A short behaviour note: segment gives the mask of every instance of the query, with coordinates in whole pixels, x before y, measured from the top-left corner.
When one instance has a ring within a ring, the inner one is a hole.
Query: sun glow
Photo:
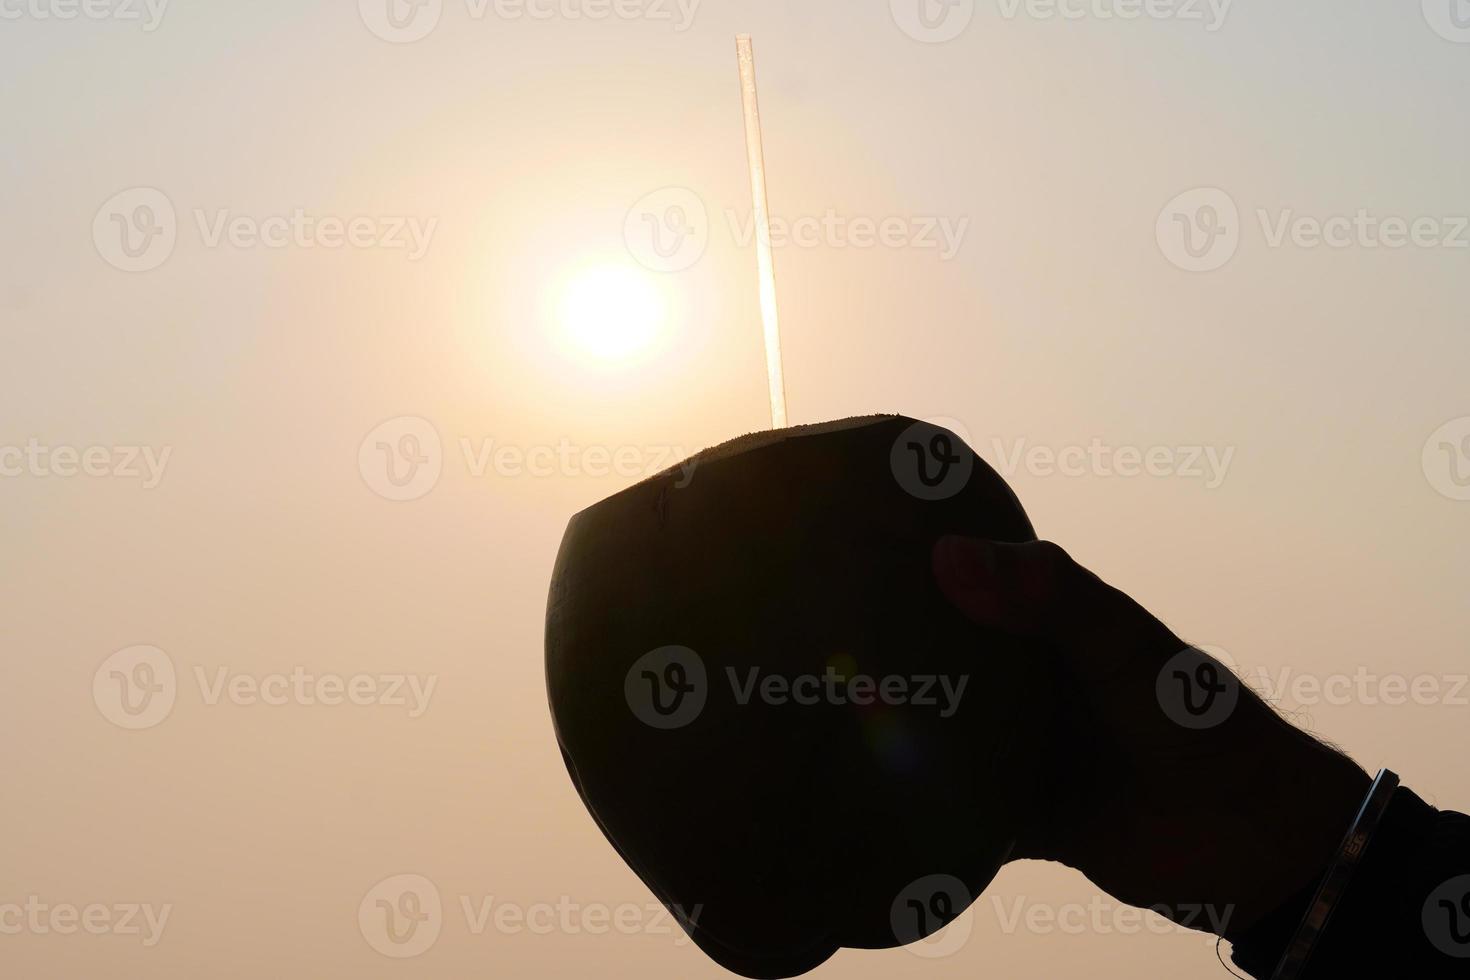
[[[561,298],[558,314],[565,340],[576,351],[600,362],[620,363],[632,360],[651,346],[664,328],[667,315],[666,297],[648,273],[635,267],[619,264],[598,266],[582,272],[568,283]]]

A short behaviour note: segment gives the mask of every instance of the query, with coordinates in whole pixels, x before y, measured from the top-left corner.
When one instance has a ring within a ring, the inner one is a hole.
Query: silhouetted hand
[[[1371,783],[1366,773],[1350,759],[1289,724],[1219,662],[1190,647],[1128,596],[1098,579],[1051,542],[1011,544],[945,537],[934,550],[934,572],[947,597],[974,622],[1041,641],[1055,650],[1062,694],[1036,812],[1013,857],[1055,860],[1079,870],[1110,895],[1135,906],[1154,908],[1185,925],[1235,937],[1324,873]]]

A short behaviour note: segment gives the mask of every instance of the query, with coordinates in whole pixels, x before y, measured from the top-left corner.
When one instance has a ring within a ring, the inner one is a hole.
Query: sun
[[[606,363],[625,363],[643,353],[656,341],[664,327],[667,315],[667,303],[662,291],[647,272],[629,265],[612,264],[593,267],[578,274],[566,285],[560,300],[558,315],[564,338],[571,348],[596,361]]]

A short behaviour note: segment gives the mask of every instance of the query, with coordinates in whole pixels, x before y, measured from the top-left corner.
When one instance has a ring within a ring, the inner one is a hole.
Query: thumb
[[[1113,588],[1074,561],[1060,546],[1048,541],[1012,543],[946,535],[937,542],[932,553],[932,567],[939,586],[951,603],[975,623],[1016,635],[1034,637],[1056,644],[1079,676],[1099,681],[1127,668],[1161,664],[1186,646],[1162,623],[1121,591]]]

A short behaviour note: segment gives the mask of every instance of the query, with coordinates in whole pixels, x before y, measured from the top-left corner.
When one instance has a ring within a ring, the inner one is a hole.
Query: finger
[[[1061,648],[1081,676],[1099,680],[1124,669],[1159,663],[1185,646],[1166,626],[1122,592],[1111,587],[1073,560],[1059,545],[1045,541],[1007,543],[947,535],[935,544],[932,569],[943,592],[960,611],[977,623],[1010,633],[1049,641]]]

